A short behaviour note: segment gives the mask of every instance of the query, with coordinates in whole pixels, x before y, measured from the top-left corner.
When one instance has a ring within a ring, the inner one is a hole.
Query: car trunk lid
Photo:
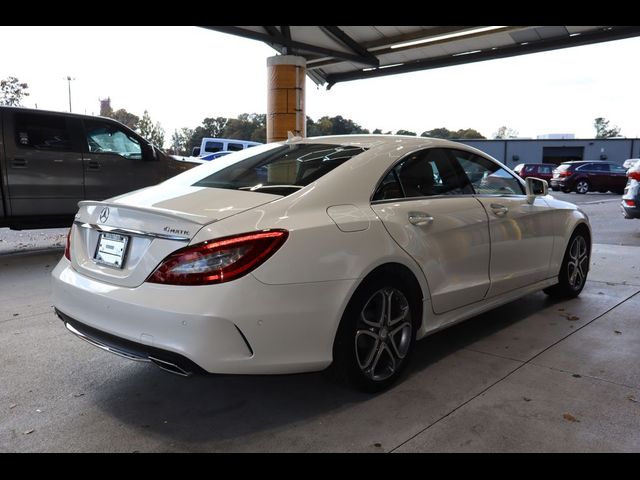
[[[244,191],[195,187],[175,187],[160,190],[161,184],[105,201],[84,201],[79,203],[80,209],[75,219],[71,237],[72,263],[77,270],[88,276],[105,282],[127,287],[135,287],[141,285],[164,258],[173,252],[188,245],[192,239],[203,226],[273,201],[281,197],[276,195]]]

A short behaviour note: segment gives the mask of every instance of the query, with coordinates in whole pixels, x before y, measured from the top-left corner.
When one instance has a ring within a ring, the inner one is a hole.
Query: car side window
[[[374,201],[394,199],[404,198],[404,194],[396,173],[394,168],[384,177],[371,200]]]
[[[595,163],[591,163],[589,164],[581,165],[581,166],[576,169],[576,170],[580,170],[582,172],[594,173],[598,173],[608,171],[608,166],[605,164]]]
[[[70,131],[67,120],[64,116],[60,116],[43,114],[28,114],[16,113],[15,118],[15,130],[16,136],[15,141],[17,146],[30,149],[54,151],[73,151]]]
[[[535,172],[536,168],[536,166],[530,165],[525,167],[525,173],[530,173]]]
[[[511,195],[522,195],[525,193],[522,185],[513,175],[496,163],[490,160],[470,152],[458,150],[452,150],[452,153],[469,180],[476,194]]]
[[[131,136],[126,132],[122,130],[115,125],[104,122],[89,120],[85,122],[85,131],[88,148],[90,153],[107,153],[116,154],[129,159],[142,159],[142,149],[139,141]]]
[[[381,181],[372,199],[374,201],[410,197],[424,197],[444,195],[457,195],[473,193],[473,189],[463,176],[456,171],[455,164],[444,149],[432,148],[413,153],[398,163]]]
[[[626,173],[627,170],[623,167],[618,165],[610,165],[610,168],[613,173]]]
[[[205,152],[212,153],[214,153],[223,150],[224,146],[224,144],[220,142],[208,141],[205,144]]]
[[[539,169],[539,173],[546,174],[552,174],[553,168],[552,166],[548,165],[541,165]]]
[[[228,148],[229,151],[239,151],[244,149],[242,148],[244,148],[242,144],[233,143],[229,143],[227,148]]]

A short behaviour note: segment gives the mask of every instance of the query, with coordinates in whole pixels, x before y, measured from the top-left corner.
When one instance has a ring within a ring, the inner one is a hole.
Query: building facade
[[[566,161],[577,160],[601,160],[621,164],[628,158],[640,158],[640,139],[618,138],[610,139],[516,139],[494,140],[474,140],[464,139],[455,141],[472,146],[494,157],[511,168],[521,163],[547,163],[558,164]]]

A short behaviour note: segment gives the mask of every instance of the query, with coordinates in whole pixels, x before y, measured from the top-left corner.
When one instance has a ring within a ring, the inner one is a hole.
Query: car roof
[[[380,146],[389,146],[394,144],[399,147],[408,148],[436,147],[462,149],[481,153],[482,155],[487,156],[488,154],[470,146],[452,141],[438,138],[410,136],[400,135],[357,134],[353,135],[340,135],[309,137],[303,138],[299,137],[295,137],[285,142],[285,144],[308,143],[320,143],[345,146],[357,146],[367,149],[371,149]]]
[[[19,112],[30,113],[53,114],[59,116],[90,119],[94,120],[97,119],[119,123],[122,123],[112,118],[108,117],[81,114],[69,112],[56,111],[40,109],[31,108],[18,106],[0,106],[0,110],[4,109]]]
[[[595,160],[583,160],[575,161],[561,162],[564,163],[572,164],[591,163],[596,163],[607,164],[612,162],[602,161],[604,160],[599,160],[593,159]]]

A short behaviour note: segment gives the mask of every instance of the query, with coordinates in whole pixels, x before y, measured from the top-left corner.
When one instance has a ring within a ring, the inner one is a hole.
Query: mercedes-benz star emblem
[[[108,207],[104,207],[100,213],[99,217],[99,221],[102,223],[104,223],[108,220],[109,216],[109,209]]]

